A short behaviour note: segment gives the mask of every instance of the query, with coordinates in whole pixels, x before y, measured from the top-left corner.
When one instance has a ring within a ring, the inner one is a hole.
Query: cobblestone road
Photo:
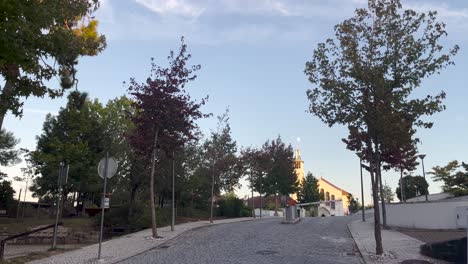
[[[159,247],[121,262],[122,264],[147,263],[252,263],[363,263],[346,226],[352,217],[330,217],[328,218],[306,218],[296,225],[288,225],[280,224],[281,220],[276,219],[220,225],[189,231]]]

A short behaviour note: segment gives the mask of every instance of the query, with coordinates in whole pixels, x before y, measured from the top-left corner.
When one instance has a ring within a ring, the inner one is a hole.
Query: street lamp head
[[[425,154],[421,154],[417,156],[422,160],[427,156]]]

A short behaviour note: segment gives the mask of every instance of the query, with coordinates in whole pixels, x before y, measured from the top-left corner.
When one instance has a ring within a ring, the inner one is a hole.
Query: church
[[[316,214],[319,216],[340,216],[349,214],[349,201],[348,196],[350,193],[335,185],[321,176],[318,180],[318,184],[319,192],[323,194],[324,200],[319,202],[313,203],[318,206]],[[296,149],[294,159],[295,173],[296,173],[298,182],[301,184],[305,176],[304,166],[304,162],[301,157],[299,149]],[[291,195],[291,198],[297,201],[298,200],[297,193]]]

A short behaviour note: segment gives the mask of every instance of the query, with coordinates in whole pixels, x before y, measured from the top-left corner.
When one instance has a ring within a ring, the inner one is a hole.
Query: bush
[[[242,200],[234,196],[230,195],[223,197],[218,203],[219,207],[217,211],[217,215],[219,216],[228,217],[245,217],[252,216],[252,209],[249,207],[245,206]]]

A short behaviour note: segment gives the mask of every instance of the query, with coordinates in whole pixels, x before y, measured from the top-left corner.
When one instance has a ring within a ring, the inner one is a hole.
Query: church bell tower
[[[295,152],[294,160],[295,172],[297,176],[297,180],[299,184],[301,184],[304,178],[304,162],[301,158],[299,149],[296,149]],[[297,201],[298,197],[297,198],[297,193],[295,193],[291,195],[291,198]]]

